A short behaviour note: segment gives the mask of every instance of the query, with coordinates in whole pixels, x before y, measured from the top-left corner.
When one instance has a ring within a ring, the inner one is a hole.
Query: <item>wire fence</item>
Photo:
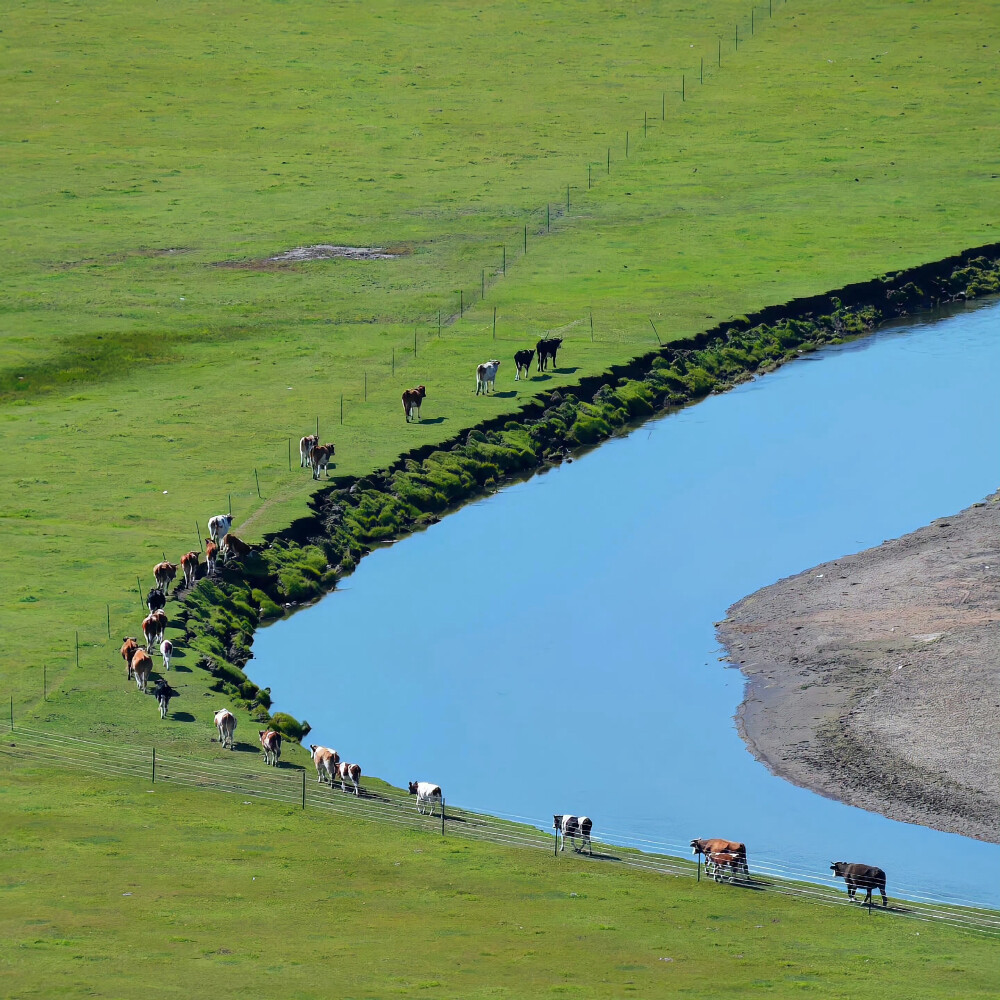
[[[441,803],[432,813],[420,814],[411,795],[389,787],[366,788],[363,776],[359,796],[348,781],[344,790],[337,779],[331,784],[318,782],[313,771],[287,762],[264,770],[260,754],[247,749],[209,759],[191,757],[171,750],[158,750],[16,726],[0,742],[0,752],[6,757],[27,762],[48,762],[60,768],[75,767],[106,776],[123,776],[244,796],[249,801],[266,801],[381,823],[437,835],[483,841],[513,848],[558,853],[566,848],[565,840],[545,831],[549,824],[537,818],[499,813],[488,815]],[[604,830],[602,840],[594,839],[587,850],[576,851],[576,842],[570,842],[576,856],[589,861],[670,876],[712,881],[699,864],[690,859],[690,845],[637,837],[623,831]],[[717,879],[731,883],[734,889],[764,891],[830,906],[854,906],[831,874],[817,872],[780,860],[750,854],[750,875],[716,873]],[[868,906],[868,913],[904,916],[993,934],[1000,933],[1000,913],[971,901],[937,899],[918,886],[893,882],[891,906]]]

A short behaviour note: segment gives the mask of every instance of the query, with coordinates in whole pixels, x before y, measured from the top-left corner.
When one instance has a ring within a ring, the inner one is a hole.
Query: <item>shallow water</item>
[[[367,557],[336,594],[258,633],[250,676],[271,689],[275,707],[311,722],[311,737],[395,784],[414,779],[439,781],[449,801],[465,807],[521,816],[547,827],[554,812],[587,813],[602,839],[686,844],[693,837],[721,836],[746,841],[751,862],[771,860],[823,877],[832,860],[857,860],[885,867],[894,890],[1000,906],[1000,847],[895,821],[824,798],[775,777],[749,754],[732,721],[743,693],[743,675],[721,663],[713,626],[739,598],[779,578],[907,532],[977,501],[999,485],[997,429],[1000,424],[1000,303],[992,302],[821,351],[752,382],[651,423],[580,458],[450,515],[439,524]]]

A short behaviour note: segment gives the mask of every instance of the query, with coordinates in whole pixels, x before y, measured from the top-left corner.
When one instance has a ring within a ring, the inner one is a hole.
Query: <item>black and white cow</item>
[[[153,690],[153,694],[157,701],[159,706],[161,720],[167,716],[169,702],[173,697],[177,696],[178,692],[170,687],[169,683],[162,678],[159,678]]]
[[[572,841],[574,851],[581,852],[585,846],[592,856],[592,845],[591,840],[592,820],[588,817],[567,815],[554,815],[554,828],[557,832],[562,834],[562,845],[560,850],[565,851],[565,842],[568,837]],[[579,835],[582,847],[577,848],[576,839]]]
[[[487,394],[490,388],[495,388],[495,380],[501,361],[494,359],[477,366],[477,385],[476,394]]]
[[[148,593],[146,601],[150,614],[165,607],[166,601],[166,597],[163,591],[157,588],[153,588]]]
[[[218,544],[220,544],[225,535],[229,533],[233,523],[233,519],[231,515],[215,515],[209,519],[208,526],[210,537]]]
[[[419,813],[424,814],[426,806],[430,805],[430,815],[434,816],[434,809],[435,803],[440,807],[442,803],[442,791],[440,786],[429,782],[421,781],[408,783],[409,793],[416,796],[417,809]]]
[[[515,353],[514,357],[516,369],[515,381],[520,380],[523,372],[524,379],[528,378],[531,363],[535,353],[534,349],[523,349]]]

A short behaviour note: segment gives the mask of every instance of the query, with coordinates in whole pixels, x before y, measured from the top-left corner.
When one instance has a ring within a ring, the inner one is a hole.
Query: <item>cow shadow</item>
[[[449,418],[443,417],[429,418],[423,418],[418,422],[421,424],[440,424],[446,421]]]
[[[170,712],[170,717],[173,721],[184,722],[194,722],[195,718],[193,715],[187,712]]]
[[[510,390],[512,391],[495,392],[490,394],[496,398],[511,398],[517,396],[517,390]]]
[[[572,367],[553,367],[553,371],[558,374],[563,375],[570,374],[574,374],[580,370],[578,366],[574,366]]]
[[[599,852],[595,852],[591,854],[586,855],[596,860],[619,862],[623,859],[619,856]]]
[[[173,658],[171,661],[171,672],[176,672],[180,673],[182,672],[191,673],[192,669],[182,664],[177,663]]]
[[[531,377],[532,382],[546,381],[551,380],[552,376],[548,374],[537,374]]]

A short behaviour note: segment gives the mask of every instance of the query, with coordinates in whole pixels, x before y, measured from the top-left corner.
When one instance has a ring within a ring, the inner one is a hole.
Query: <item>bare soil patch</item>
[[[721,641],[749,680],[738,717],[741,733],[754,755],[780,776],[834,798],[898,819],[1000,843],[1000,492],[962,512],[877,547],[814,568],[763,589],[735,604],[717,630]]]
[[[396,259],[412,252],[412,248],[402,245],[395,245],[387,247],[362,247],[332,244],[319,244],[293,248],[271,257],[245,260],[219,261],[213,266],[235,269],[262,270],[279,270],[294,264],[320,260],[340,259],[360,261],[387,260]]]

